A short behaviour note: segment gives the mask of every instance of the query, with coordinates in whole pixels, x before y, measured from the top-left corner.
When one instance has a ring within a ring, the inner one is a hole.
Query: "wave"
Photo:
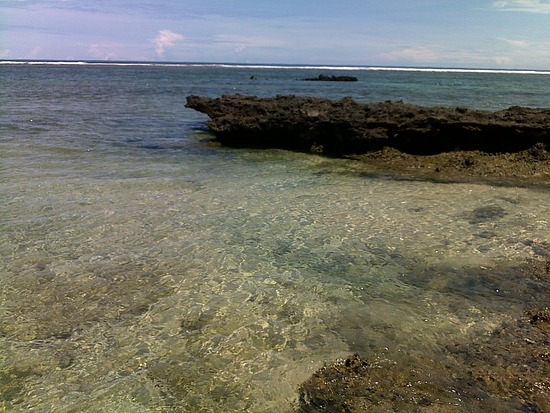
[[[402,67],[380,66],[350,66],[326,65],[256,64],[224,63],[192,63],[164,62],[144,62],[122,61],[83,61],[23,60],[0,60],[0,65],[67,65],[114,66],[130,66],[153,67],[203,67],[226,68],[259,69],[278,69],[311,70],[354,71],[424,72],[443,73],[468,73],[493,74],[550,75],[550,71],[544,70],[520,69],[493,69],[471,68],[448,68],[426,67]]]
[[[195,63],[190,63],[185,66],[207,66],[216,67],[239,68],[274,69],[293,69],[316,70],[331,70],[354,71],[389,71],[412,72],[430,72],[453,73],[492,73],[496,74],[500,73],[507,74],[543,74],[550,75],[550,71],[538,70],[510,69],[487,69],[465,68],[442,68],[420,67],[400,67],[378,66],[342,66],[320,65],[279,65],[243,64],[207,63],[209,64]]]
[[[99,61],[54,61],[46,60],[42,61],[38,60],[34,61],[26,60],[0,60],[0,65],[68,65],[66,66],[75,65],[106,66],[176,66],[181,65],[179,64],[163,63],[149,62],[121,62]],[[182,67],[187,65],[185,64],[181,64]]]

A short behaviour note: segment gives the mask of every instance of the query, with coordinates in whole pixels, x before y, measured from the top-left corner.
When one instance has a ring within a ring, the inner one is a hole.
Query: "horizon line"
[[[0,59],[0,65],[12,64],[47,65],[88,65],[133,66],[151,66],[214,67],[272,69],[311,69],[342,70],[357,71],[362,70],[369,71],[400,71],[470,73],[493,73],[526,74],[550,74],[550,70],[546,69],[520,69],[498,68],[488,68],[441,66],[390,66],[368,65],[353,65],[307,64],[273,63],[240,63],[218,62],[194,62],[172,61],[120,60],[78,59]]]

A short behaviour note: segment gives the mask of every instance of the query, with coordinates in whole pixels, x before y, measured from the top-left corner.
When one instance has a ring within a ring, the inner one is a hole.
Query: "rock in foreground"
[[[501,325],[488,337],[477,342],[450,347],[443,367],[434,368],[432,360],[420,360],[414,356],[402,355],[397,359],[385,354],[362,357],[356,354],[320,369],[300,387],[300,402],[302,411],[340,413],[363,412],[448,412],[457,413],[465,411],[516,412],[550,412],[550,353],[548,349],[550,342],[550,310],[544,307],[529,310],[522,319]]]
[[[396,102],[361,104],[350,98],[334,101],[320,98],[293,96],[278,96],[271,98],[262,98],[240,95],[231,95],[215,98],[188,96],[186,106],[206,114],[211,118],[208,125],[219,141],[225,145],[262,148],[271,147],[305,151],[313,151],[336,156],[367,153],[390,147],[409,154],[428,155],[456,151],[482,151],[488,153],[509,153],[523,151],[539,143],[546,151],[550,146],[550,110],[514,107],[498,112],[475,111],[462,108],[431,108]]]

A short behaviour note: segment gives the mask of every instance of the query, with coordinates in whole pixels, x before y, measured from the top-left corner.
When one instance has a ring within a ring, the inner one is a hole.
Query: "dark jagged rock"
[[[328,81],[347,82],[354,82],[359,80],[356,77],[352,76],[329,76],[321,74],[317,77],[313,78],[307,78],[303,80],[308,81]]]
[[[206,114],[211,118],[208,125],[219,141],[226,145],[245,147],[273,147],[304,151],[313,151],[336,156],[355,154],[362,154],[390,147],[409,154],[430,155],[455,151],[481,151],[487,153],[513,153],[529,149],[538,143],[541,155],[546,158],[550,143],[550,110],[515,107],[496,112],[470,110],[463,108],[424,107],[398,102],[359,104],[349,97],[336,101],[320,98],[296,96],[278,96],[271,98],[262,98],[240,95],[231,95],[215,98],[188,96],[186,106]]]

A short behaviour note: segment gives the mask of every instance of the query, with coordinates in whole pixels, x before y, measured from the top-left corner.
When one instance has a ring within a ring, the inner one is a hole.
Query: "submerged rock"
[[[440,270],[413,275],[402,281],[445,294],[455,293],[468,295],[473,281],[484,285],[478,291],[486,290],[487,295],[499,288],[501,296],[508,296],[512,288],[520,291],[517,296],[525,307],[524,312],[511,318],[507,316],[484,334],[441,341],[434,352],[422,352],[420,340],[418,348],[408,350],[400,345],[396,349],[385,347],[371,347],[361,355],[355,354],[322,367],[299,387],[300,411],[315,412],[438,412],[550,412],[550,312],[547,295],[550,278],[550,259],[530,259],[518,265],[478,269],[468,277],[465,273],[463,279],[452,275],[449,282],[442,284]],[[465,271],[456,269],[458,275]],[[540,247],[549,247],[543,243]]]
[[[473,225],[494,221],[505,216],[506,212],[502,207],[489,205],[477,208],[472,211],[469,219],[469,223]]]
[[[411,355],[403,355],[396,359],[384,354],[365,357],[355,354],[320,369],[300,387],[300,404],[303,411],[340,413],[369,411],[376,412],[400,411],[415,412],[460,412],[464,411],[523,412],[550,412],[550,310],[546,307],[529,309],[523,318],[513,323],[503,323],[488,338],[467,344],[460,344],[450,348],[442,369],[434,360],[420,360]]]
[[[489,338],[483,342],[457,347],[455,351],[468,367],[469,375],[482,388],[491,395],[507,400],[519,401],[525,410],[545,412],[550,411],[550,310],[546,307],[539,307],[528,310],[523,318],[513,323],[504,324],[497,328]]]

